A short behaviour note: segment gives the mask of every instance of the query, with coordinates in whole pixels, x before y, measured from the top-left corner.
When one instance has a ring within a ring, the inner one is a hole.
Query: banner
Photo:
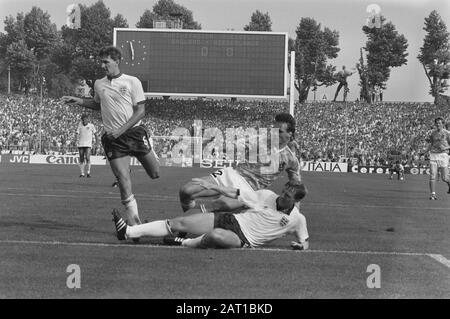
[[[346,163],[334,162],[302,162],[302,166],[301,170],[303,171],[324,172],[343,173],[347,173],[348,171],[348,164]]]
[[[75,165],[79,164],[79,155],[30,155],[29,158],[29,164],[54,164]],[[91,165],[105,165],[107,162],[105,157],[101,156],[91,156],[90,159]]]
[[[79,155],[28,155],[8,154],[4,154],[0,156],[0,163],[10,163],[43,164],[73,165],[79,165]],[[186,158],[175,158],[171,159],[165,158],[159,158],[160,166],[187,167],[193,167],[193,160],[190,156]],[[108,163],[106,157],[102,156],[91,156],[90,159],[91,165],[107,165]],[[140,162],[134,157],[130,157],[130,166],[141,166]]]
[[[1,162],[6,163],[30,163],[30,155],[23,155],[9,154],[5,154],[0,157],[2,157]]]
[[[348,171],[352,173],[375,174],[389,174],[389,168],[391,167],[385,166],[367,166],[349,165]],[[406,174],[419,175],[429,175],[430,173],[429,167],[405,167],[404,169],[404,173]]]

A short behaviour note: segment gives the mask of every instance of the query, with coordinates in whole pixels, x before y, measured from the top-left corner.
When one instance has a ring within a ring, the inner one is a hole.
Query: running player
[[[427,139],[427,142],[430,143],[427,152],[430,151],[430,179],[429,183],[430,193],[430,200],[437,200],[437,198],[435,190],[436,186],[435,186],[438,174],[438,171],[440,171],[442,180],[446,182],[450,190],[449,173],[449,168],[448,170],[449,163],[450,137],[450,132],[444,129],[444,119],[441,117],[437,117],[434,122],[437,129],[432,131],[430,135]]]
[[[281,175],[283,171],[286,171],[290,181],[301,183],[300,168],[300,163],[294,152],[290,149],[288,145],[293,139],[295,132],[295,120],[289,113],[280,113],[275,116],[275,120],[274,127],[279,129],[279,145],[275,152],[270,155],[270,159],[266,165],[259,161],[255,163],[251,163],[247,161],[240,164],[235,168],[229,167],[219,170],[207,176],[200,178],[209,183],[225,187],[229,187],[238,188],[242,190],[253,191],[266,188],[272,184]],[[180,188],[180,200],[183,212],[195,207],[195,199],[201,197],[210,197],[220,195],[217,191],[210,189],[205,189],[197,183],[191,181]],[[243,203],[234,199],[228,198],[222,196],[219,200],[212,202],[208,208],[213,211],[229,211],[243,207]]]
[[[138,78],[120,73],[121,51],[115,47],[111,46],[102,49],[99,54],[102,69],[106,72],[106,76],[96,81],[94,85],[95,94],[93,99],[84,99],[71,96],[65,96],[61,99],[67,103],[73,103],[88,108],[101,111],[102,119],[106,131],[102,138],[102,142],[105,153],[114,174],[118,180],[122,203],[125,207],[125,218],[129,224],[140,224],[137,202],[132,192],[132,185],[130,175],[130,156],[135,156],[140,162],[149,176],[154,179],[159,177],[159,162],[154,152],[151,148],[146,128],[141,124],[141,120],[145,115],[145,98],[142,85]]]
[[[81,117],[81,121],[78,126],[77,131],[77,144],[79,152],[79,160],[80,174],[80,178],[85,176],[85,169],[86,171],[86,177],[90,178],[91,174],[90,170],[91,166],[90,158],[92,147],[93,138],[96,142],[96,131],[95,126],[91,123],[89,123],[88,115],[84,113]]]
[[[289,234],[294,234],[297,240],[290,243],[293,249],[304,250],[309,248],[309,237],[306,226],[306,219],[294,205],[305,196],[306,190],[303,184],[295,184],[288,182],[280,196],[269,190],[261,190],[257,192],[249,190],[242,190],[230,187],[224,187],[209,183],[200,179],[195,179],[194,182],[198,183],[202,188],[214,190],[223,195],[241,201],[250,208],[238,214],[234,214],[230,212],[213,213],[209,212],[201,213],[195,208],[189,211],[195,214],[167,220],[160,220],[130,227],[121,219],[117,210],[113,210],[113,220],[115,224],[117,236],[119,240],[138,238],[146,236],[153,237],[171,236],[175,232],[187,232],[200,237],[190,239],[178,238],[171,240],[165,239],[165,243],[182,245],[186,247],[197,248],[230,248],[257,247]]]

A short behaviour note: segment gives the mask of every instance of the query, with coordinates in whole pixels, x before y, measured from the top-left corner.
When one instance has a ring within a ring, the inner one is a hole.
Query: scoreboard
[[[114,28],[114,45],[122,51],[122,59],[120,68],[123,73],[135,76],[141,80],[146,94],[151,95],[249,97],[276,98],[287,98],[287,51],[288,37],[287,33],[262,32],[206,31],[200,30],[144,29]]]

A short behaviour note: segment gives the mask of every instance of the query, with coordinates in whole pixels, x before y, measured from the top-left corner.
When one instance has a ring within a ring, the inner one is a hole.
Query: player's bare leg
[[[84,175],[85,161],[85,148],[79,148],[79,160],[80,178],[86,176]]]
[[[430,162],[430,178],[429,182],[430,194],[430,200],[435,200],[437,199],[435,191],[435,186],[438,173],[437,163],[433,162]]]
[[[90,173],[91,165],[90,159],[91,153],[91,148],[89,147],[87,148],[86,149],[85,155],[86,163],[86,177],[91,177]]]
[[[224,249],[229,248],[241,248],[241,241],[237,234],[229,230],[219,228],[215,228],[210,232],[198,237],[191,239],[186,239],[181,242],[181,245],[186,247],[193,248],[220,248]]]
[[[195,207],[195,199],[201,197],[211,197],[219,195],[219,193],[215,191],[206,189],[200,185],[194,182],[188,182],[180,188],[179,195],[181,206],[184,212],[194,207]],[[214,179],[210,176],[207,176],[200,178],[212,184],[216,183]]]
[[[206,211],[213,212],[229,212],[244,207],[244,205],[241,201],[223,196],[221,196],[221,197],[217,199],[203,204]]]
[[[149,176],[153,179],[155,179],[159,178],[159,170],[160,164],[158,159],[154,151],[150,152],[144,156],[137,157],[137,158],[144,168],[148,176]]]

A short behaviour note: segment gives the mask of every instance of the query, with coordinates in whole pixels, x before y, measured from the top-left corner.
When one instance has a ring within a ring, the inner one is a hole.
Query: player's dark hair
[[[280,113],[275,116],[275,120],[276,122],[280,122],[287,123],[287,131],[292,133],[293,137],[294,136],[296,123],[294,118],[291,114],[287,113]]]
[[[434,121],[434,122],[436,125],[438,121],[443,121],[441,122],[445,123],[444,119],[441,117],[437,117]]]
[[[301,200],[306,196],[307,192],[307,190],[304,184],[299,182],[289,182],[285,184],[285,188],[286,187],[294,188],[295,191],[294,196],[295,201],[297,202]]]
[[[109,56],[112,60],[116,61],[120,61],[122,57],[122,55],[121,51],[117,48],[113,46],[106,46],[108,47],[103,47],[99,52],[99,54],[98,54],[100,58]]]
[[[86,114],[82,114],[81,117],[81,119],[88,118],[88,115]]]

